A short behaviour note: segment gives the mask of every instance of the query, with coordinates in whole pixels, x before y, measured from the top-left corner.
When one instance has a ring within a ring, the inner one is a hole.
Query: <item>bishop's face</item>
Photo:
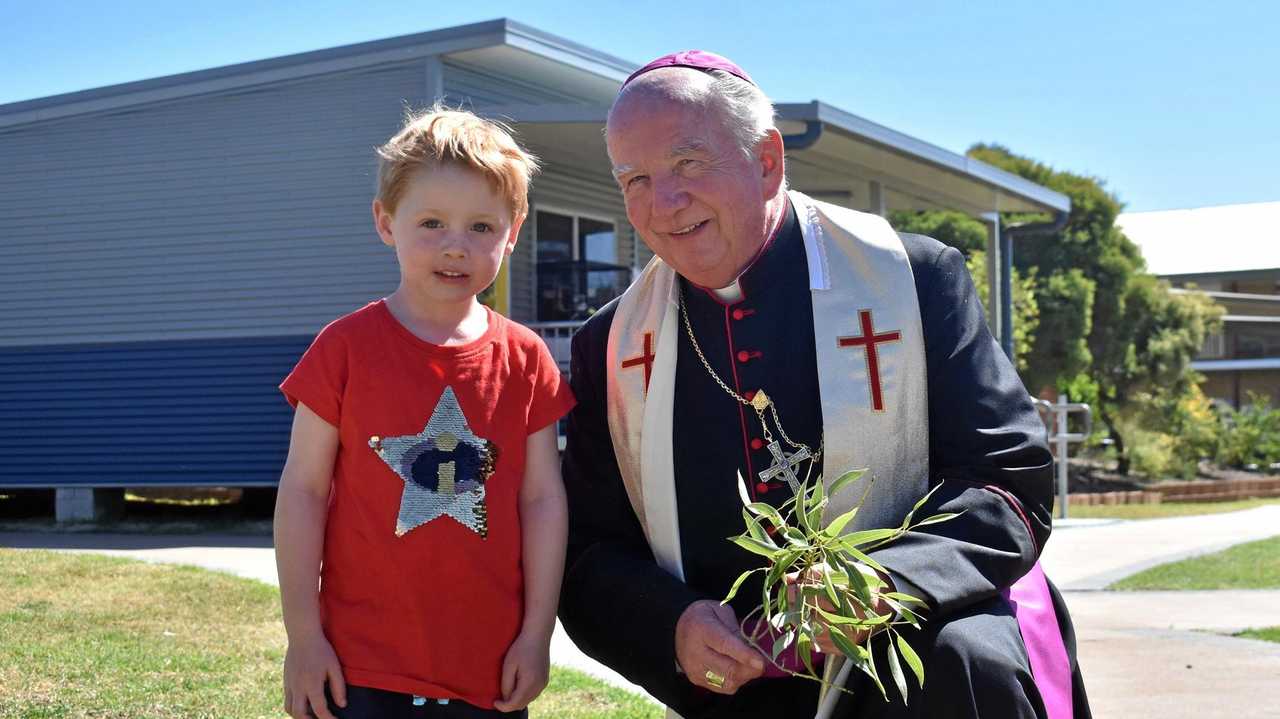
[[[628,218],[650,249],[688,280],[705,287],[718,288],[731,284],[757,253],[770,231],[765,204],[777,194],[781,181],[781,158],[763,144],[748,155],[740,150],[717,109],[640,93],[622,98],[610,114],[607,129],[608,150],[626,206]]]

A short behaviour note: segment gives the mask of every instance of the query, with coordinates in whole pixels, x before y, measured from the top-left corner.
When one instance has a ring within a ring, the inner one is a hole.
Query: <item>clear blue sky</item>
[[[976,141],[998,142],[1055,167],[1102,177],[1131,210],[1152,210],[1280,199],[1280,2],[1093,1],[955,2],[864,0],[824,3],[705,2],[701,0],[581,3],[548,0],[433,2],[341,2],[269,3],[260,0],[79,2],[5,0],[0,6],[0,103],[452,26],[505,16],[637,63],[670,51],[700,46],[734,58],[778,101],[820,100],[959,153]]]

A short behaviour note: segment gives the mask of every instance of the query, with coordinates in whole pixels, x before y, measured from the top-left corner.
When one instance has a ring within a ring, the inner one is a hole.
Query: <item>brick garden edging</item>
[[[1247,479],[1211,481],[1165,482],[1146,490],[1091,493],[1074,493],[1069,495],[1069,505],[1093,505],[1150,504],[1165,502],[1203,502],[1240,500],[1252,498],[1280,497],[1280,478]]]

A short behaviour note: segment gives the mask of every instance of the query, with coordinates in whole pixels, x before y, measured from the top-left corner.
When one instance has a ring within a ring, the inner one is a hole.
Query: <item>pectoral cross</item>
[[[802,447],[795,454],[787,454],[783,452],[780,442],[775,440],[766,446],[773,458],[773,462],[769,468],[757,474],[764,483],[780,475],[787,481],[794,493],[798,493],[800,488],[800,482],[794,468],[801,462],[811,457],[808,448]]]

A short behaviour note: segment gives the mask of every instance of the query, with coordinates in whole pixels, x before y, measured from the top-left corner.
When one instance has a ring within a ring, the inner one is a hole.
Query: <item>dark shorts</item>
[[[445,703],[428,697],[422,705],[415,705],[413,695],[377,689],[347,685],[347,708],[339,708],[333,701],[326,686],[326,695],[331,711],[337,719],[487,719],[505,717],[516,719],[526,719],[528,715],[527,709],[516,712],[505,712],[477,707],[454,698]]]

